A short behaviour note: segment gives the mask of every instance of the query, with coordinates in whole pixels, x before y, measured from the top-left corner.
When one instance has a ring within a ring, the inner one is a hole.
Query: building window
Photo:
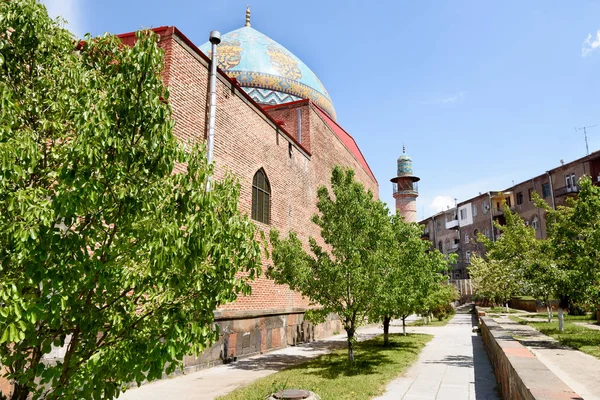
[[[482,205],[482,211],[484,215],[487,214],[487,213],[489,209],[489,204],[487,202],[483,202]]]
[[[516,204],[519,205],[523,204],[523,192],[518,192],[516,196]]]
[[[252,212],[251,217],[255,220],[266,224],[270,224],[270,205],[271,189],[263,168],[256,172],[253,179],[252,194]]]
[[[436,231],[440,231],[441,229],[441,224],[440,220],[436,220]]]
[[[577,183],[577,181],[574,173],[569,174],[565,175],[565,178],[567,190],[568,192],[575,191]]]
[[[442,241],[439,241],[438,246],[439,251],[442,252],[443,252],[443,246]]]
[[[460,218],[461,220],[465,220],[467,217],[467,210],[465,209],[461,209],[460,212]]]
[[[472,208],[473,217],[476,217],[477,215],[477,206],[478,205],[474,204],[473,203]]]
[[[475,229],[473,233],[474,239],[477,240],[477,238],[479,234],[479,233],[478,229]]]
[[[469,263],[470,263],[471,259],[471,251],[466,251],[465,258],[466,262]]]
[[[512,207],[511,201],[511,197],[505,197],[505,201],[506,205],[510,208]]]
[[[464,236],[464,240],[465,244],[468,244],[469,242],[469,234],[465,232]]]
[[[533,220],[532,218],[531,226],[537,231],[539,230],[539,220],[537,216],[534,216]]]
[[[530,202],[534,200],[533,199],[534,188],[529,188],[528,191],[528,197]]]
[[[550,195],[550,187],[549,183],[545,183],[543,184],[542,185],[542,190],[543,198],[545,199],[549,197]]]
[[[485,237],[489,239],[490,237],[490,230],[491,229],[487,228],[485,230]]]

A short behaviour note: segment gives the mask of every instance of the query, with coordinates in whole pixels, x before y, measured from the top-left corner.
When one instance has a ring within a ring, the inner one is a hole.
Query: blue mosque
[[[326,89],[314,72],[303,62],[283,46],[250,26],[250,8],[246,12],[246,19],[245,26],[222,35],[217,54],[218,67],[237,82],[253,100],[260,104],[274,105],[292,102],[303,99],[309,99],[327,113],[334,121],[336,117],[333,104]],[[199,49],[212,58],[210,50],[210,42],[201,45]]]

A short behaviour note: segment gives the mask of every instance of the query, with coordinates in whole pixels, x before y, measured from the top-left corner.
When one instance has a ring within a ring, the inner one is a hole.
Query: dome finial
[[[407,153],[405,151],[405,146],[403,142],[403,149],[402,147],[403,153],[403,154]]]
[[[250,16],[251,14],[250,7],[248,4],[246,12],[246,19],[245,26],[249,27],[251,26],[250,21]]]

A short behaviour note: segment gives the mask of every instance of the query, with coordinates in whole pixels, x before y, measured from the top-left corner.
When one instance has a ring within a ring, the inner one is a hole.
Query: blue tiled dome
[[[281,45],[250,26],[248,14],[246,26],[222,35],[217,53],[218,65],[229,76],[236,79],[240,85],[255,101],[265,104],[280,104],[303,99],[310,99],[335,119],[335,111],[330,98],[325,88],[316,75],[303,62]],[[203,52],[211,57],[210,50],[210,43],[208,42],[199,47]]]

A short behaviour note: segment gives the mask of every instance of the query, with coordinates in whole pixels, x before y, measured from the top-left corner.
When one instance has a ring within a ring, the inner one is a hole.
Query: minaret
[[[396,213],[403,215],[406,222],[416,222],[417,217],[416,200],[418,196],[418,189],[417,182],[421,179],[412,174],[412,161],[410,157],[405,154],[405,148],[403,144],[403,154],[397,159],[397,177],[390,180],[393,182],[393,196],[396,201]]]

